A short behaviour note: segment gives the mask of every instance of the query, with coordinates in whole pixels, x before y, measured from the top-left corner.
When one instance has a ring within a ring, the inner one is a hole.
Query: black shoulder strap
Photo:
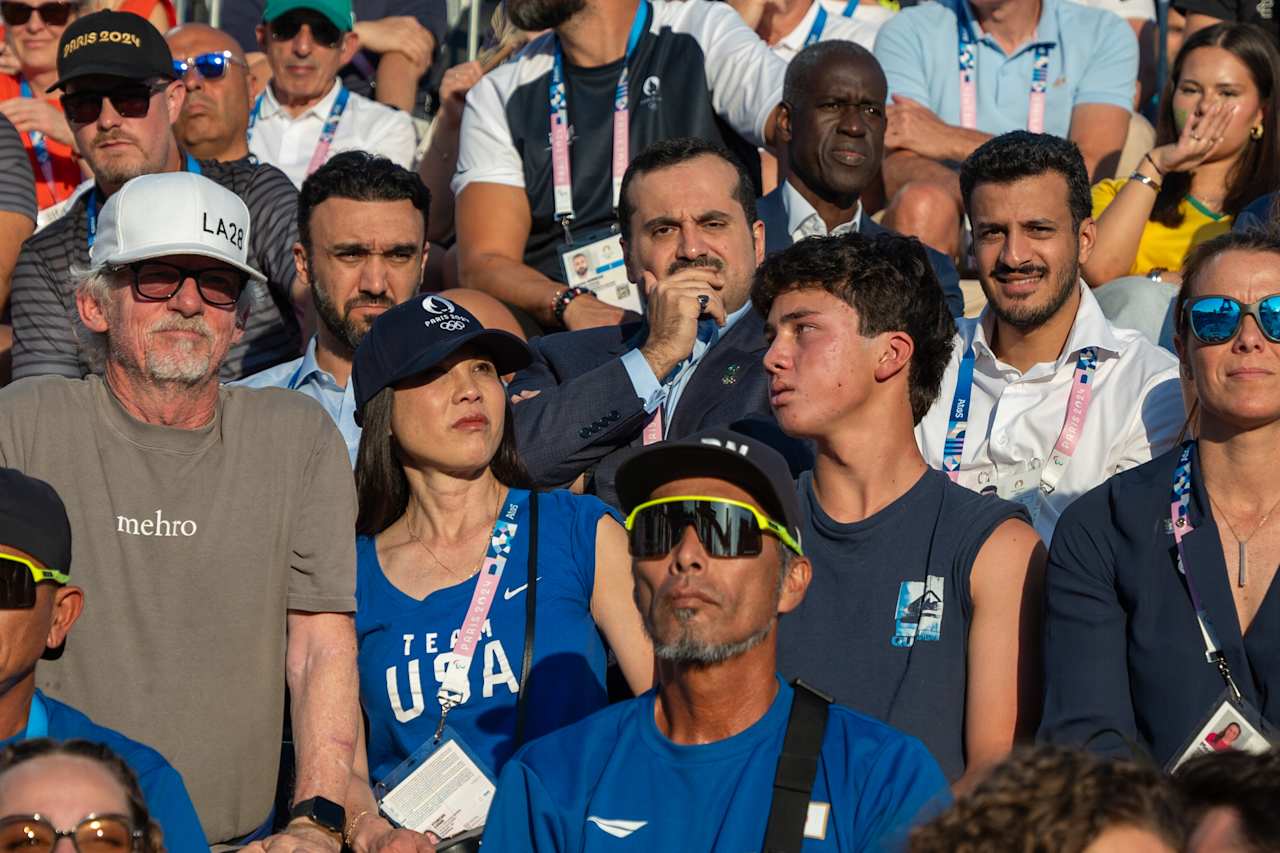
[[[538,564],[538,492],[530,489],[530,500],[529,548],[527,565],[526,620],[523,658],[518,691],[514,742],[516,749],[523,744],[527,701],[527,687],[533,658]]]
[[[798,680],[793,682],[794,693],[782,750],[778,761],[773,790],[773,795],[762,853],[799,853],[803,843],[803,834],[829,710],[832,699]]]

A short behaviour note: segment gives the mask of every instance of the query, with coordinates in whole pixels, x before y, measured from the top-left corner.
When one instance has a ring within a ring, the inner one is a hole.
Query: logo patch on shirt
[[[897,648],[910,648],[917,641],[937,641],[940,637],[944,604],[944,578],[928,574],[926,582],[907,581],[901,582],[895,613],[895,631],[890,643]]]
[[[646,78],[641,87],[642,96],[637,105],[637,109],[643,109],[656,110],[662,103],[661,89],[661,82],[658,76],[654,75]]]
[[[625,838],[647,825],[647,821],[642,821],[602,818],[595,816],[589,816],[587,820],[609,835],[619,838]]]
[[[804,837],[819,840],[825,840],[830,808],[830,804],[811,801],[808,805],[806,820],[804,826]]]

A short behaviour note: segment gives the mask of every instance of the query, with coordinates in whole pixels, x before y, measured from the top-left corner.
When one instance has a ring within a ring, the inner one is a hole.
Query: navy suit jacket
[[[1053,536],[1046,575],[1045,704],[1039,737],[1052,742],[1084,746],[1097,751],[1127,756],[1133,743],[1147,749],[1161,766],[1179,751],[1215,705],[1225,685],[1216,667],[1206,661],[1204,644],[1186,586],[1179,572],[1170,522],[1170,492],[1180,446],[1149,462],[1115,476],[1077,499],[1061,516]],[[1271,589],[1245,635],[1241,633],[1220,539],[1203,483],[1197,451],[1192,458],[1192,497],[1188,512],[1193,529],[1183,540],[1188,568],[1241,694],[1273,724],[1280,723],[1280,597]]]
[[[780,186],[757,202],[757,216],[765,225],[766,256],[789,247],[792,243],[788,227],[788,217],[783,198],[783,190]],[[959,275],[952,261],[942,253],[925,246],[930,262],[942,288],[948,306],[954,318],[964,317],[964,296],[959,283]],[[871,219],[864,211],[859,222],[859,232],[868,236],[891,232]]]
[[[536,389],[540,394],[513,406],[518,449],[537,485],[547,487],[570,483],[585,471],[593,472],[588,488],[611,505],[618,505],[612,479],[630,447],[641,445],[643,428],[648,418],[620,356],[644,343],[648,330],[643,321],[629,324],[553,334],[531,340],[535,362],[516,376],[509,389],[510,395]],[[783,437],[772,416],[768,400],[769,377],[762,363],[767,346],[763,334],[763,320],[755,310],[749,310],[707,351],[685,386],[665,431],[669,440],[684,438],[706,428],[731,426],[770,442],[787,456],[795,472],[809,467],[812,457],[806,445]]]

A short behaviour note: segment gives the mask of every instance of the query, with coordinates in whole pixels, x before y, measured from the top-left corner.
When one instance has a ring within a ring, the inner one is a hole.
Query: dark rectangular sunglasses
[[[784,526],[768,518],[757,508],[749,504],[725,498],[702,496],[678,496],[659,499],[640,504],[631,512],[626,521],[632,555],[641,558],[653,558],[667,555],[678,543],[687,528],[692,526],[706,551],[712,557],[729,558],[755,556],[762,552],[764,532],[772,533],[797,554],[802,554],[800,545]]]
[[[109,99],[114,110],[123,118],[142,118],[148,114],[152,96],[157,89],[143,83],[125,83],[108,90],[86,90],[62,95],[60,100],[68,121],[78,124],[89,124],[97,121],[100,116],[104,99]]]
[[[268,25],[271,36],[277,41],[290,41],[296,37],[305,23],[309,26],[312,38],[319,45],[329,48],[335,47],[341,42],[343,34],[332,22],[320,15],[302,12],[285,14],[277,18]]]
[[[31,560],[11,554],[0,554],[0,610],[9,609],[29,609],[35,606],[37,584],[44,581],[53,581],[61,585],[68,583],[70,578],[66,573],[40,567]]]
[[[1223,296],[1203,296],[1188,301],[1185,310],[1192,333],[1201,343],[1212,345],[1227,343],[1238,334],[1245,316],[1252,316],[1264,336],[1273,343],[1280,343],[1280,294],[1272,294],[1252,303],[1244,304],[1234,298]]]
[[[78,5],[70,2],[48,2],[33,6],[15,2],[0,2],[0,16],[6,25],[14,27],[25,26],[28,22],[33,12],[38,12],[42,21],[47,25],[57,27],[66,25],[73,10]]]
[[[208,52],[184,59],[173,59],[174,74],[179,78],[184,77],[188,71],[194,69],[202,78],[210,80],[222,78],[227,72],[229,65],[238,65],[247,68],[247,63],[238,59],[228,50],[214,52]]]

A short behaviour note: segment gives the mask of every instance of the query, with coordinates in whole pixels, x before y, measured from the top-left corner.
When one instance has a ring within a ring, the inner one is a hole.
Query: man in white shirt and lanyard
[[[820,0],[731,0],[730,4],[737,10],[744,20],[771,48],[778,57],[789,63],[805,47],[822,41],[843,40],[858,43],[869,50],[873,47],[877,28],[862,21],[830,12]]]
[[[984,143],[962,164],[960,179],[965,206],[973,227],[975,261],[988,304],[978,318],[958,323],[957,343],[943,379],[941,395],[915,430],[925,460],[967,487],[1025,504],[1041,537],[1048,543],[1061,512],[1076,498],[1114,474],[1147,461],[1172,446],[1185,421],[1176,360],[1135,331],[1111,326],[1078,272],[1095,243],[1088,180],[1081,154],[1073,143],[1054,136],[1017,131]]]
[[[348,90],[338,78],[337,71],[352,59],[360,44],[353,31],[354,19],[350,0],[269,0],[264,11],[264,23],[258,27],[258,37],[274,76],[252,107],[249,122],[249,149],[260,160],[279,167],[298,186],[334,153],[343,150],[358,149],[385,156],[408,169],[416,147],[416,134],[410,116]]]

